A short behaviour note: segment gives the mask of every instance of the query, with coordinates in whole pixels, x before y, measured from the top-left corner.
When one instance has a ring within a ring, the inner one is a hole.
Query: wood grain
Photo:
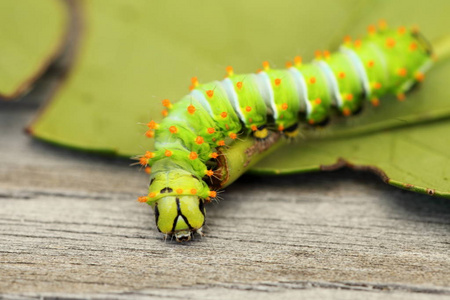
[[[412,193],[387,186],[372,174],[345,171],[282,177],[265,177],[245,176],[226,190],[221,201],[208,206],[206,236],[185,244],[162,240],[155,227],[153,213],[149,207],[134,200],[147,190],[147,175],[128,166],[130,161],[101,157],[60,148],[34,140],[24,134],[23,129],[35,113],[48,85],[44,84],[20,103],[0,104],[0,293],[0,299],[69,299],[89,298],[96,299],[160,298],[171,299],[239,299],[243,298],[276,299],[301,296],[310,299],[384,299],[387,295],[393,299],[423,299],[446,298],[450,296],[450,201]]]

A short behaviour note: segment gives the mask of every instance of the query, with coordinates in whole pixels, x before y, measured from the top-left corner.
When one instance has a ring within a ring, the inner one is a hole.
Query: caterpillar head
[[[208,186],[203,180],[199,179],[191,173],[181,169],[173,169],[169,171],[163,171],[152,174],[148,196],[144,198],[148,204],[153,206],[155,213],[156,223],[158,230],[167,236],[174,236],[178,242],[189,241],[196,232],[200,233],[205,222],[205,212],[204,203],[210,192]]]
[[[193,234],[197,232],[201,234],[201,231],[205,221],[205,215],[204,200],[195,195],[182,195],[180,196],[169,196],[160,198],[154,205],[156,224],[159,231],[169,236],[174,236],[178,242],[189,241],[193,235]]]

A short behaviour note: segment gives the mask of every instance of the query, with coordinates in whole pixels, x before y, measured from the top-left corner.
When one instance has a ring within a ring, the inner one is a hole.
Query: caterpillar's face
[[[197,232],[201,233],[202,226],[204,225],[205,219],[204,201],[196,196],[181,195],[179,196],[169,196],[159,199],[155,204],[155,214],[158,230],[167,235],[173,235],[178,242],[189,241],[194,233]]]

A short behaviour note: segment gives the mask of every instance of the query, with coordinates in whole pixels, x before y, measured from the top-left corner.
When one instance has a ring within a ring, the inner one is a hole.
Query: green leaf
[[[315,140],[296,144],[295,146],[281,148],[254,168],[252,172],[268,174],[288,174],[315,171],[332,170],[347,166],[352,168],[371,171],[379,175],[386,182],[392,185],[422,193],[450,198],[450,158],[448,133],[450,129],[450,120],[434,122],[425,125],[401,128],[394,130],[388,130],[378,133],[338,139],[326,140]]]
[[[446,15],[450,7],[450,2],[444,0],[431,2],[421,1],[340,1],[330,0],[299,2],[294,0],[278,1],[162,1],[139,1],[111,0],[106,6],[103,0],[84,1],[86,33],[79,47],[78,60],[68,80],[29,129],[35,137],[72,148],[117,154],[123,156],[131,156],[152,148],[152,141],[144,138],[146,126],[137,124],[160,118],[161,102],[165,97],[175,101],[188,92],[189,78],[197,75],[202,83],[222,78],[226,65],[233,65],[238,73],[254,72],[263,60],[268,60],[272,66],[283,68],[285,61],[299,54],[309,61],[315,49],[329,49],[338,45],[345,34],[364,35],[366,26],[384,17],[393,26],[418,24],[427,38],[434,40],[448,33],[449,21]],[[300,160],[288,168],[278,164],[279,156],[274,156],[255,170],[266,172],[298,172],[310,169],[317,170],[320,164],[334,163],[339,156],[334,148],[318,151],[314,146],[327,142],[320,139],[355,135],[355,145],[363,144],[367,137],[361,134],[390,127],[443,118],[450,114],[446,93],[446,79],[450,74],[449,66],[441,65],[431,71],[425,83],[404,103],[386,99],[377,110],[367,110],[360,116],[347,119],[336,119],[330,127],[307,135],[308,141],[286,147],[284,153],[297,151],[289,161]],[[307,158],[304,152],[309,146],[315,159]],[[408,11],[407,19],[398,20],[407,8],[415,8]],[[376,163],[378,152],[366,156],[373,157]],[[345,145],[351,144],[348,139],[342,140]],[[374,147],[367,146],[367,152]],[[355,149],[349,148],[352,155]]]
[[[68,16],[66,9],[62,1],[54,0],[42,0],[38,1],[34,0],[2,0],[0,3],[0,30],[1,34],[0,43],[0,98],[14,98],[27,91],[33,83],[46,69],[62,48],[65,38]]]

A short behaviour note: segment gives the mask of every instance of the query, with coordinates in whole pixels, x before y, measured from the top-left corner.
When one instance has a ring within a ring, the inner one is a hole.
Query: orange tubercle
[[[165,151],[165,156],[168,157],[172,156],[173,152],[172,154],[172,151],[168,150]]]
[[[208,90],[207,89],[206,94],[209,98],[212,98],[214,94],[214,91],[212,90]]]
[[[191,103],[187,108],[188,113],[192,115],[193,114],[194,114],[196,110],[195,105],[194,107]]]
[[[401,93],[397,94],[397,98],[399,101],[403,101],[407,98],[406,97],[404,93]]]
[[[154,152],[146,151],[144,155],[145,158],[151,158],[155,157],[155,153]]]
[[[264,61],[262,64],[264,70],[266,71],[270,69],[270,65],[268,61]]]
[[[169,131],[173,134],[178,132],[178,130],[176,126],[170,126],[169,129]]]
[[[344,41],[345,44],[350,44],[352,42],[352,38],[348,35],[346,36],[345,36],[343,41]]]
[[[300,56],[295,56],[294,59],[294,63],[297,67],[298,66],[302,64],[302,57]]]
[[[183,193],[183,189],[179,188],[180,189],[176,189],[176,193],[178,194],[182,194]]]
[[[280,131],[283,131],[285,129],[283,125],[281,123],[278,127],[279,132]]]
[[[370,68],[374,66],[374,61],[373,60],[369,60],[367,63],[367,66]]]
[[[219,115],[223,118],[226,118],[227,116],[227,112],[223,112]]]
[[[189,158],[192,160],[197,159],[198,158],[198,154],[196,152],[192,151],[191,153],[190,151]]]
[[[206,170],[205,173],[208,177],[210,177],[214,175],[214,172],[211,170]]]
[[[275,86],[279,86],[281,83],[281,79],[277,78],[274,80],[274,82]]]
[[[368,33],[371,34],[371,35],[376,33],[377,29],[375,25],[369,25],[367,29]]]
[[[243,83],[244,82],[240,81],[236,83],[236,86],[239,90],[242,89]]]
[[[380,89],[382,85],[380,85],[382,84],[378,82],[374,82],[373,85],[372,85],[374,89]]]
[[[354,47],[357,48],[361,47],[362,43],[362,41],[358,39],[354,41]]]
[[[282,111],[283,110],[287,110],[288,108],[288,104],[286,103],[282,103],[281,106]]]
[[[246,106],[245,109],[246,112],[250,112],[252,110],[251,106]]]
[[[232,139],[236,139],[237,138],[237,134],[232,132],[230,134],[229,132],[229,137]]]
[[[197,190],[194,188],[190,190],[190,193],[193,195],[197,194]]]
[[[156,193],[154,192],[152,192],[148,194],[149,199],[150,198],[152,198],[156,197]]]
[[[151,167],[147,167],[144,169],[145,173],[150,174],[151,172]]]
[[[253,131],[257,131],[257,126],[255,125],[251,125],[251,130]]]
[[[173,106],[170,101],[169,99],[166,99],[162,100],[162,105],[165,107],[169,108],[169,109],[173,107]]]
[[[378,22],[378,27],[383,30],[387,28],[387,23],[384,19],[380,19]]]
[[[233,76],[234,73],[233,68],[234,67],[228,66],[226,68],[227,75],[230,76],[228,77]]]
[[[316,105],[320,105],[322,101],[320,98],[318,98],[314,100],[314,102]]]
[[[397,31],[400,35],[401,35],[405,34],[406,30],[407,29],[403,26],[402,26],[398,28]]]
[[[323,55],[325,59],[329,59],[330,57],[330,52],[328,50],[324,50],[323,53]]]
[[[168,115],[168,110],[164,109],[161,111],[161,113],[163,117],[167,117]]]
[[[215,133],[215,129],[211,127],[212,128],[207,128],[207,132],[210,134],[211,134]]]
[[[371,101],[372,105],[375,107],[379,106],[380,102],[378,98],[372,98]]]
[[[292,62],[291,61],[287,61],[285,65],[286,68],[289,68],[293,66]]]
[[[353,99],[353,94],[348,94],[345,96],[345,100],[350,101],[354,100]]]
[[[425,77],[424,73],[420,72],[416,72],[415,77],[416,80],[420,82],[422,82],[423,81]]]
[[[418,47],[417,43],[413,42],[411,42],[409,46],[409,50],[414,51],[418,48]]]
[[[143,203],[147,202],[148,200],[148,196],[141,196],[137,198],[138,202]]]
[[[198,78],[196,77],[192,77],[191,80],[192,86],[197,87],[199,84]]]
[[[322,58],[322,54],[320,50],[316,50],[314,54],[316,59],[321,59]]]
[[[218,146],[225,146],[225,141],[223,140],[219,140],[217,143]]]
[[[386,41],[386,45],[388,48],[392,48],[396,45],[396,41],[392,38],[387,38]]]
[[[195,140],[195,144],[196,142],[199,146],[200,145],[204,143],[204,138],[200,136],[197,136]]]
[[[316,82],[316,78],[314,77],[310,77],[309,82],[310,84],[314,84]]]
[[[153,121],[151,121],[148,123],[147,124],[148,128],[153,129],[157,129],[159,128],[159,124],[152,120]]]
[[[139,164],[143,166],[146,166],[148,163],[148,158],[144,157],[141,157],[139,160]]]
[[[405,77],[407,74],[407,69],[405,68],[400,68],[398,71],[398,75],[402,77]]]
[[[346,77],[346,73],[344,72],[339,72],[338,75],[339,78],[342,79]]]
[[[214,198],[217,196],[217,192],[215,191],[209,191],[209,197]]]
[[[147,130],[145,134],[147,136],[145,137],[152,138],[154,137],[154,132],[151,130]]]
[[[344,116],[350,116],[351,114],[351,110],[348,108],[344,108],[342,112]]]
[[[212,152],[209,156],[214,159],[216,159],[218,157],[218,153],[214,152]]]

